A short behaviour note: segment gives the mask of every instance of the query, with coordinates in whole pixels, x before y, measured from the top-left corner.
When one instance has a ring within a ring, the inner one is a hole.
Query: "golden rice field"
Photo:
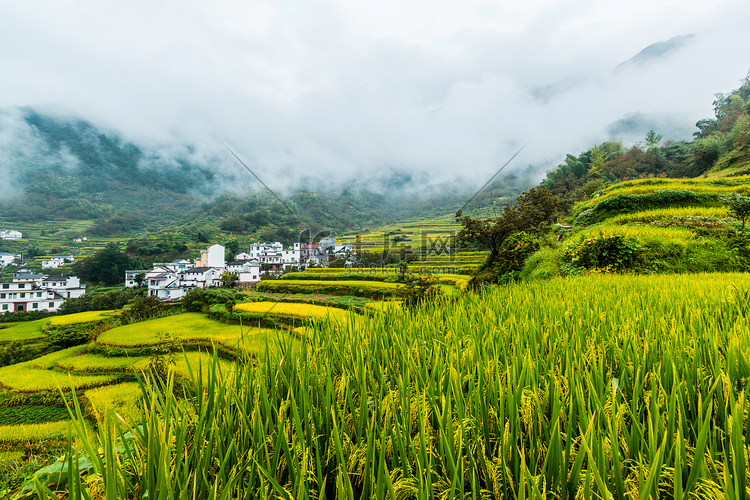
[[[29,443],[50,438],[51,436],[58,435],[63,438],[67,438],[70,426],[70,421],[65,420],[63,421],[51,422],[35,424],[28,424],[0,426],[0,442],[7,443]]]
[[[696,236],[696,232],[692,230],[676,227],[635,226],[610,224],[608,220],[607,223],[596,225],[585,229],[576,233],[573,240],[600,233],[607,235],[622,235],[627,237],[640,238],[652,238],[666,240],[675,240],[688,241],[693,240]]]
[[[607,187],[602,190],[608,192],[624,188],[644,186],[677,186],[681,187],[704,186],[728,186],[732,187],[750,185],[750,175],[716,178],[648,178],[625,181]]]
[[[727,207],[684,207],[682,208],[667,208],[663,209],[647,210],[615,216],[607,220],[608,224],[624,224],[647,223],[669,220],[676,218],[699,217],[705,218],[720,219],[729,217],[729,211]]]
[[[232,348],[240,348],[249,353],[264,353],[268,341],[273,342],[282,338],[283,334],[275,330],[236,325],[231,325],[208,319],[205,314],[197,313],[184,313],[175,315],[117,327],[104,332],[98,337],[97,342],[104,345],[119,347],[131,347],[146,346],[160,343],[166,340],[176,340],[186,342],[214,342]]]
[[[54,326],[64,326],[82,323],[87,323],[106,320],[107,319],[111,319],[114,310],[108,310],[104,311],[89,311],[59,316],[53,316],[48,319],[49,323]]]
[[[113,498],[123,498],[137,486],[141,495],[151,498],[168,490],[170,498],[310,498],[382,499],[411,498],[470,499],[615,498],[743,499],[750,496],[747,423],[750,404],[750,275],[744,274],[640,276],[591,275],[497,287],[412,309],[394,307],[357,325],[315,324],[298,353],[247,365],[218,381],[209,376],[195,397],[180,405],[171,390],[160,395],[128,453],[118,450],[115,429],[90,445],[113,459],[92,465],[90,482],[73,474],[67,479],[71,489],[99,488]]]
[[[414,218],[402,220],[397,223],[358,233],[346,234],[342,236],[337,236],[337,243],[352,243],[357,251],[381,252],[387,249],[397,251],[401,249],[418,249],[435,243],[444,244],[449,244],[452,240],[453,235],[462,227],[457,223],[453,214],[432,218]]]
[[[72,388],[81,389],[103,385],[115,381],[117,377],[113,375],[88,375],[52,369],[62,358],[69,355],[76,350],[81,351],[81,345],[72,348],[50,354],[34,360],[7,366],[0,368],[0,384],[14,391],[22,392],[55,391]]]
[[[300,318],[331,318],[335,320],[345,320],[351,313],[341,309],[309,304],[262,301],[261,301],[238,304],[233,309],[234,311],[243,312]]]
[[[91,404],[94,415],[98,422],[103,423],[106,412],[112,412],[117,414],[127,422],[134,423],[138,421],[140,416],[140,412],[139,405],[143,405],[142,398],[142,392],[139,384],[135,382],[125,382],[127,383],[105,386],[96,388],[85,391],[84,396]]]
[[[48,323],[50,319],[41,319],[39,320],[13,324],[0,324],[0,342],[10,342],[22,340],[24,341],[44,338],[45,334],[43,330],[44,325]]]

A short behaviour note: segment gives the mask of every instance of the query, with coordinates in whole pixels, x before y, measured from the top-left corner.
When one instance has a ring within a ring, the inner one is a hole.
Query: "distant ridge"
[[[652,61],[666,56],[677,51],[690,43],[696,36],[695,34],[687,34],[673,37],[667,40],[654,43],[646,47],[633,57],[619,64],[614,71],[619,71],[626,68],[636,66],[642,66]]]

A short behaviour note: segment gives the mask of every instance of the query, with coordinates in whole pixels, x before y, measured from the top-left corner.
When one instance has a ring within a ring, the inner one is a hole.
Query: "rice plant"
[[[70,498],[129,498],[474,499],[747,498],[749,477],[747,419],[750,402],[750,276],[742,274],[694,276],[590,276],[506,286],[429,303],[418,309],[392,308],[364,322],[320,322],[309,328],[307,341],[297,351],[283,344],[252,363],[227,374],[216,358],[192,367],[193,390],[176,396],[171,385],[141,385],[147,408],[133,425],[106,415],[98,435],[85,434],[80,410],[73,404],[77,432],[86,438],[66,456],[62,477],[37,481],[31,494],[44,499],[63,489]]]

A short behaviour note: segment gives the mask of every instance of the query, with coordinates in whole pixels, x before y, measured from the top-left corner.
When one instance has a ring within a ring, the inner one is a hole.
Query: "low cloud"
[[[408,174],[414,184],[466,183],[479,186],[524,144],[529,144],[507,171],[531,171],[539,179],[565,157],[611,138],[638,141],[650,127],[672,139],[689,139],[694,122],[712,114],[713,93],[734,89],[750,67],[744,49],[750,43],[750,14],[742,2],[639,2],[627,5],[581,4],[570,1],[535,1],[524,7],[499,7],[477,0],[456,7],[450,2],[389,2],[373,4],[328,1],[300,2],[184,2],[109,4],[91,0],[62,5],[51,0],[6,5],[0,8],[0,42],[3,46],[0,106],[43,105],[61,114],[76,114],[174,164],[187,158],[217,171],[217,183],[232,186],[255,182],[222,146],[226,142],[273,188],[340,181],[387,185],[389,179]]]

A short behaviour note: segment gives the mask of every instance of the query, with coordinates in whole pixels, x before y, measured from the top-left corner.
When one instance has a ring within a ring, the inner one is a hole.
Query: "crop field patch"
[[[116,413],[127,422],[132,424],[138,421],[140,414],[139,404],[141,405],[142,392],[139,384],[135,382],[128,382],[120,384],[112,385],[88,390],[84,394],[91,404],[96,418],[99,422],[103,422],[106,412],[109,411]]]
[[[344,320],[348,317],[350,313],[342,309],[309,304],[278,302],[263,301],[261,302],[252,302],[239,304],[233,307],[235,311],[303,318],[334,318],[338,320]]]
[[[58,421],[32,424],[4,425],[0,425],[0,442],[7,443],[32,443],[48,439],[52,436],[56,435],[63,438],[67,437],[71,424],[69,420]]]
[[[149,356],[125,356],[109,357],[97,354],[86,353],[79,355],[67,357],[58,361],[57,366],[62,369],[76,372],[95,373],[116,373],[140,371],[147,368],[149,361]]]
[[[97,339],[97,343],[118,347],[135,347],[155,345],[165,341],[204,342],[216,342],[233,349],[239,348],[249,353],[264,353],[267,343],[284,340],[285,332],[264,328],[227,324],[207,318],[205,314],[199,313],[184,313],[175,315],[122,326],[103,332]]]
[[[256,286],[256,291],[267,293],[310,294],[350,296],[376,298],[393,296],[398,294],[403,285],[372,280],[367,281],[347,280],[336,281],[332,280],[264,280]]]
[[[0,328],[0,342],[7,342],[33,340],[43,338],[47,335],[42,331],[45,324],[49,323],[49,319],[45,318],[40,320],[18,323],[6,328]]]
[[[84,375],[64,372],[51,369],[62,359],[82,350],[86,346],[77,346],[50,354],[37,359],[0,368],[0,383],[16,391],[22,392],[51,391],[62,389],[66,391],[72,387],[80,389],[108,384],[115,380],[117,376],[107,375]]]
[[[389,283],[373,281],[344,281],[337,283],[332,283],[326,280],[317,281],[313,280],[267,280],[262,283],[272,286],[278,285],[294,285],[311,286],[313,287],[317,285],[322,286],[346,286],[379,289],[396,289],[402,287],[402,285],[395,283]]]
[[[105,311],[89,311],[83,312],[60,316],[53,316],[48,319],[50,323],[55,326],[64,326],[82,323],[87,323],[106,320],[111,318],[111,314],[115,310],[107,310]]]
[[[69,418],[68,408],[48,405],[19,405],[17,406],[0,406],[0,425],[32,424],[64,420]]]
[[[498,498],[540,498],[536,477],[558,498],[679,497],[681,485],[684,498],[745,498],[746,489],[736,483],[747,475],[747,460],[736,460],[745,453],[750,405],[747,360],[750,356],[749,275],[739,274],[630,276],[592,275],[497,287],[411,308],[382,305],[387,314],[374,314],[358,325],[317,322],[306,328],[300,355],[276,359],[260,358],[217,381],[224,390],[205,391],[203,399],[188,401],[172,400],[150,419],[148,433],[160,438],[136,444],[135,464],[117,465],[122,491],[151,474],[162,474],[165,482],[189,470],[199,478],[184,489],[177,485],[174,494],[209,498],[214,484],[239,484],[233,496],[267,498],[269,476],[279,483],[272,488],[315,496],[325,486],[326,498],[388,498],[391,483],[395,495],[428,496],[432,493],[480,498],[493,490]],[[174,443],[202,443],[200,448],[183,447],[179,452],[179,466],[162,458],[174,458]],[[180,422],[200,411],[201,426],[163,425]],[[337,457],[333,460],[302,460],[295,450],[304,450],[311,457]],[[213,359],[205,354],[190,353],[208,363]],[[206,457],[222,467],[205,467]],[[491,463],[502,467],[502,474],[494,474]],[[245,461],[248,456],[262,456],[264,460]]]

